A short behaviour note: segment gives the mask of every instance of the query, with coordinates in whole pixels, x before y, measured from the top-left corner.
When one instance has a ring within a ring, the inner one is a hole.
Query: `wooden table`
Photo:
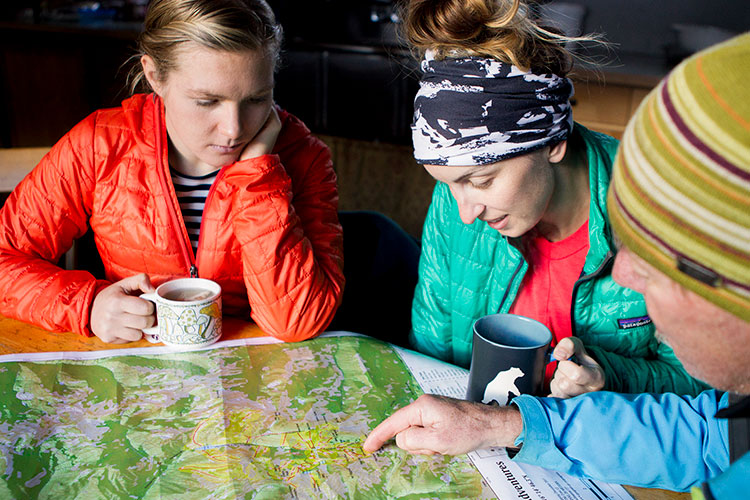
[[[105,344],[96,337],[88,338],[72,333],[53,333],[26,323],[0,316],[0,355],[5,354],[39,352],[76,351],[86,351],[140,347],[146,347],[154,345],[145,340],[126,344]],[[243,338],[260,337],[265,335],[256,325],[234,318],[226,317],[223,321],[223,331],[222,340],[227,340]],[[689,494],[656,489],[650,489],[627,486],[625,487],[636,500],[685,500],[690,498]]]
[[[98,350],[148,347],[162,344],[153,344],[144,339],[139,341],[125,344],[108,344],[103,342],[97,337],[85,337],[71,332],[54,333],[17,320],[10,319],[0,315],[0,355],[18,353],[72,351],[91,351]],[[226,317],[223,321],[222,328],[222,340],[267,336],[255,324],[243,321],[239,319]]]

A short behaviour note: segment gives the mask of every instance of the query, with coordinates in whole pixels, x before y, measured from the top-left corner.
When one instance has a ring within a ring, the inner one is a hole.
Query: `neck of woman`
[[[170,167],[172,168],[181,174],[194,177],[200,177],[209,174],[219,169],[217,168],[199,161],[190,162],[184,155],[182,155],[170,140],[169,145],[168,159]]]
[[[568,150],[560,163],[553,165],[555,180],[555,188],[551,199],[544,216],[536,226],[538,233],[548,240],[553,242],[562,240],[570,236],[576,231],[588,220],[590,201],[589,170],[585,147],[580,141],[572,140],[568,142]]]

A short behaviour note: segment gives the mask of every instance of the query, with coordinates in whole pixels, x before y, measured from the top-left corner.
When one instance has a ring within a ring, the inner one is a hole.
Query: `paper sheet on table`
[[[577,477],[527,464],[517,463],[510,459],[505,448],[490,448],[469,453],[468,456],[500,499],[552,500],[629,500],[633,498],[622,486]],[[425,393],[444,395],[464,399],[468,384],[468,370],[454,366],[406,349],[395,348],[420,385]]]

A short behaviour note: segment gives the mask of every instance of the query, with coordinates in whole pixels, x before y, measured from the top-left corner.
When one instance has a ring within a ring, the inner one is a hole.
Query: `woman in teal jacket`
[[[572,83],[565,77],[571,60],[562,44],[567,40],[539,27],[531,21],[529,7],[517,0],[454,0],[438,3],[412,0],[405,10],[404,25],[411,44],[425,54],[422,64],[423,75],[415,102],[413,133],[415,158],[438,180],[423,231],[418,283],[413,304],[410,343],[420,351],[464,367],[470,364],[473,322],[483,315],[508,312],[533,317],[548,325],[553,332],[556,358],[561,361],[554,375],[548,371],[552,396],[566,397],[603,388],[623,392],[671,392],[694,395],[707,387],[687,374],[669,347],[658,341],[641,295],[615,284],[610,275],[615,248],[607,220],[605,201],[617,140],[573,123],[570,102]]]

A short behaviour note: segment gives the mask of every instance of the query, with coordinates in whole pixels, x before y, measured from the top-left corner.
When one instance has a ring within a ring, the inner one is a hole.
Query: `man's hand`
[[[520,413],[516,407],[498,407],[440,396],[430,395],[422,395],[415,402],[398,410],[382,422],[372,431],[363,444],[364,451],[373,452],[382,447],[385,442],[395,436],[397,446],[413,454],[432,454],[457,455],[477,449],[493,446],[512,447],[522,428],[522,421]]]
[[[553,352],[554,359],[560,360],[550,385],[551,397],[566,398],[589,392],[598,391],[604,388],[605,380],[604,371],[594,359],[588,355],[580,339],[573,337],[568,337],[561,340],[556,346]],[[578,363],[570,360],[574,356]]]
[[[125,343],[140,340],[142,336],[142,329],[153,326],[155,322],[154,306],[153,302],[137,297],[142,293],[153,292],[155,289],[146,274],[138,274],[124,279],[111,285],[100,292],[95,298],[92,306],[90,322],[93,333],[105,343]]]
[[[268,118],[256,135],[245,147],[240,156],[240,161],[258,157],[266,154],[270,154],[281,130],[282,125],[275,107],[272,105]]]

